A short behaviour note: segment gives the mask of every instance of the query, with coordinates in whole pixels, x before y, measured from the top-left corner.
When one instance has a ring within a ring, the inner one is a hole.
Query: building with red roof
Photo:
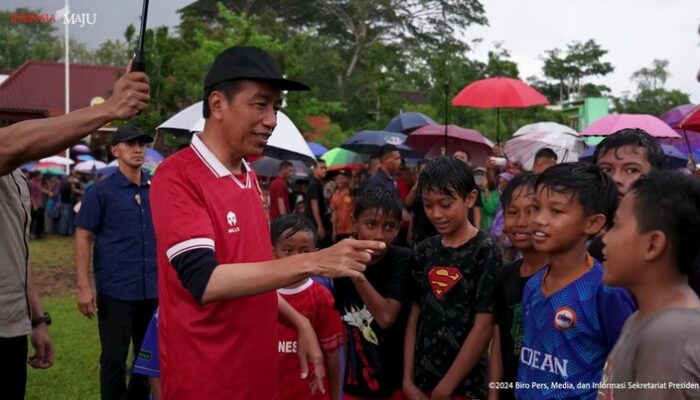
[[[18,68],[6,79],[0,85],[0,127],[24,120],[55,116],[64,114],[65,108],[65,65],[59,62],[39,61],[27,61]],[[90,106],[95,99],[100,97],[104,99],[109,97],[113,84],[123,72],[123,68],[106,66],[70,64],[70,109],[74,110]]]

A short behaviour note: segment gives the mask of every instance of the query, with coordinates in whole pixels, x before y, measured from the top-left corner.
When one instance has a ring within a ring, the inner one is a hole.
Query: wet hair
[[[630,129],[629,128],[619,130],[608,136],[596,147],[593,158],[593,162],[597,163],[600,157],[610,151],[614,152],[617,157],[617,150],[622,147],[627,146],[635,146],[644,148],[646,151],[646,157],[653,170],[663,170],[666,162],[666,157],[661,146],[655,138],[645,131],[641,129]]]
[[[440,194],[449,196],[453,198],[460,198],[465,199],[472,191],[477,190],[477,188],[471,168],[462,161],[449,157],[442,156],[428,162],[426,167],[419,177],[418,191],[419,195],[432,191]]]
[[[394,152],[400,150],[394,145],[390,144],[386,144],[382,146],[381,146],[378,153],[378,158],[381,160],[385,159],[386,156],[389,155]]]
[[[275,219],[271,222],[270,226],[272,245],[276,246],[278,242],[281,238],[288,239],[297,233],[302,232],[307,232],[312,234],[315,246],[318,242],[318,236],[317,231],[311,222],[306,217],[295,214],[286,214]]]
[[[700,266],[700,200],[700,182],[695,178],[682,175],[676,172],[666,171],[653,171],[642,177],[633,184],[630,192],[635,196],[634,210],[639,232],[644,233],[653,230],[660,230],[666,235],[675,263],[683,274],[690,275]]]
[[[554,161],[558,161],[558,156],[552,149],[545,147],[537,151],[535,155],[534,160],[536,161],[540,159],[550,159]]]
[[[233,80],[231,81],[225,81],[208,88],[205,88],[203,96],[203,101],[202,106],[203,116],[206,120],[211,115],[211,111],[209,107],[208,100],[212,92],[217,91],[222,92],[225,98],[229,103],[245,86],[244,81],[240,80]]]
[[[534,191],[537,182],[538,176],[537,174],[530,172],[525,172],[516,176],[508,183],[503,192],[501,196],[501,204],[504,210],[508,207],[513,200],[513,196],[517,189],[524,188],[529,188]]]
[[[357,219],[364,211],[373,209],[383,211],[384,215],[388,215],[392,214],[400,221],[402,214],[402,206],[398,198],[395,193],[391,192],[384,188],[380,187],[373,187],[364,191],[356,198],[355,205],[353,212],[353,216]]]
[[[293,167],[293,165],[290,161],[286,160],[283,160],[280,164],[278,170],[278,171],[282,171],[285,168],[289,167]]]
[[[619,202],[619,191],[614,181],[597,166],[589,163],[562,163],[549,168],[538,176],[536,184],[537,191],[542,187],[554,193],[572,195],[582,207],[585,215],[589,216],[602,213],[606,218],[606,227],[611,226],[613,217]]]

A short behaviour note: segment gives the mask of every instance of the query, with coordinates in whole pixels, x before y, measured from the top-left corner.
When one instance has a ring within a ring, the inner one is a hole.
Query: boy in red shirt
[[[345,340],[344,330],[338,313],[334,308],[334,300],[330,290],[308,277],[276,291],[293,307],[293,308],[309,320],[317,336],[323,352],[327,377],[323,383],[325,388],[324,392],[298,377],[298,367],[297,346],[298,332],[280,323],[278,329],[278,350],[279,356],[278,391],[277,398],[281,400],[308,399],[338,399],[341,384],[339,351]],[[271,223],[271,233],[274,257],[280,259],[294,255],[317,251],[317,235],[316,230],[307,219],[302,216],[292,214],[279,217]]]

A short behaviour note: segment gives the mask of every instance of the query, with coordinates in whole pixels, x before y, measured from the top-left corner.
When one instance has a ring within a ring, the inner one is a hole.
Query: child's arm
[[[391,298],[386,298],[379,294],[376,290],[367,280],[361,281],[357,279],[352,279],[353,284],[375,320],[382,329],[387,329],[393,324],[400,312],[402,305],[399,301]]]
[[[160,379],[161,378],[152,377],[148,377],[148,379],[151,391],[151,396],[152,400],[161,400],[162,396],[161,392]]]
[[[453,391],[476,364],[487,347],[493,332],[493,318],[491,313],[477,313],[475,319],[474,325],[468,335],[455,359],[447,372],[438,385],[434,388],[433,392],[432,399],[450,399]]]
[[[503,370],[503,365],[501,356],[500,333],[500,329],[498,324],[493,324],[493,337],[490,355],[489,366],[489,382],[502,382],[504,373]],[[499,389],[489,387],[488,400],[499,400]]]
[[[409,400],[428,400],[426,396],[413,384],[416,334],[417,326],[417,322],[420,312],[420,308],[416,303],[412,303],[410,312],[407,323],[404,346],[404,360],[403,383],[403,389],[406,396]]]
[[[320,389],[321,393],[325,393],[323,386],[324,368],[323,355],[317,338],[313,328],[309,320],[299,313],[280,296],[278,294],[278,318],[279,322],[298,331],[298,340],[297,355],[299,359],[301,370],[301,379],[306,379],[309,373],[307,360],[313,364],[314,384]]]
[[[330,352],[324,352],[326,368],[328,375],[330,400],[339,400],[342,380],[341,373],[340,354],[342,347]]]

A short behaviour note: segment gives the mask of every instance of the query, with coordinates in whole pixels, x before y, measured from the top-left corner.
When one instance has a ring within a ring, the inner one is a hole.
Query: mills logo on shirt
[[[240,227],[236,226],[238,221],[237,220],[237,216],[235,212],[229,211],[226,215],[226,219],[227,223],[231,228],[228,229],[228,233],[236,233],[240,231]]]

